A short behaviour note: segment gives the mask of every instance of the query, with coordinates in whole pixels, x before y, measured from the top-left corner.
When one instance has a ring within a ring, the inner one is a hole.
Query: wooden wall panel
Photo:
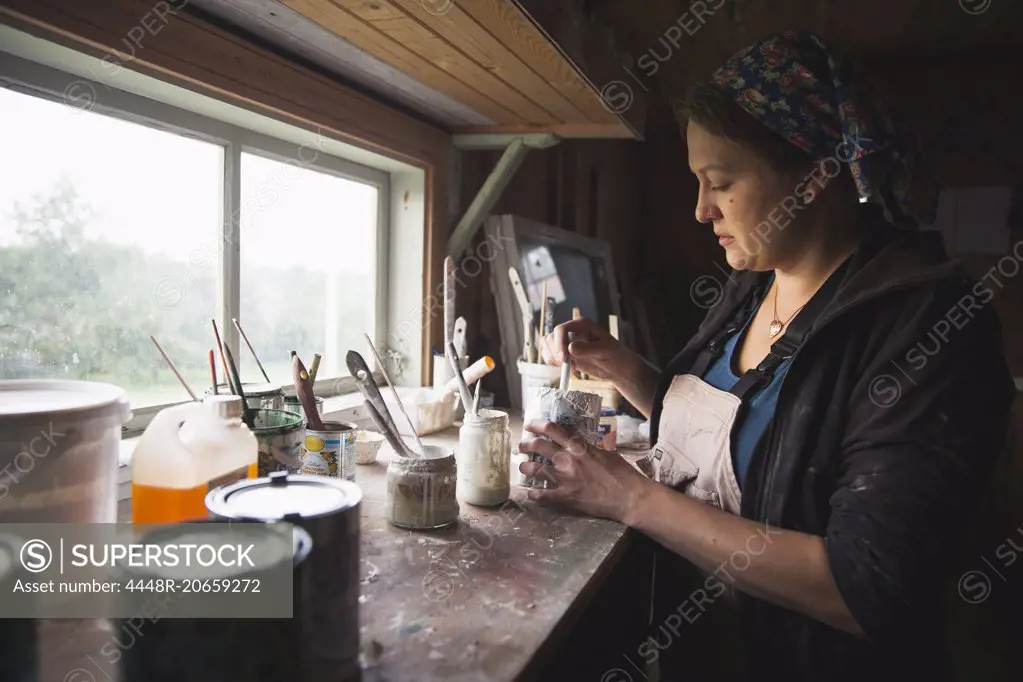
[[[163,22],[154,23],[151,3],[141,0],[107,0],[100,5],[69,0],[0,0],[0,20],[39,36],[100,57],[112,54],[140,71],[245,108],[274,117],[404,161],[426,170],[426,216],[425,289],[434,292],[440,283],[448,220],[450,135],[323,76],[296,65],[186,13],[167,13]],[[423,349],[423,381],[429,383],[429,346],[442,338],[441,324],[423,311],[423,327],[428,340]],[[147,17],[159,29],[147,32],[136,49],[125,37]]]

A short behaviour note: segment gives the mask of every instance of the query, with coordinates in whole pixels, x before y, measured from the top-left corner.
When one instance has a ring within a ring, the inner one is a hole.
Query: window
[[[206,355],[211,325],[217,309],[215,267],[201,270],[189,266],[189,246],[217,242],[221,217],[220,183],[223,176],[223,147],[0,88],[0,107],[5,122],[0,134],[4,162],[0,166],[0,302],[0,378],[59,378],[107,381],[125,388],[133,406],[164,404],[189,398],[148,337],[154,336],[195,390],[207,383]]]
[[[290,351],[295,350],[308,368],[315,353],[323,355],[317,378],[347,376],[344,356],[348,348],[365,348],[363,332],[375,336],[375,316],[378,191],[375,187],[291,163],[248,153],[241,153],[241,308],[242,326],[272,383],[291,384]],[[240,372],[246,381],[264,380],[250,352],[244,352]]]
[[[337,157],[338,142],[273,121],[281,139],[100,84],[94,90],[103,95],[86,111],[59,95],[75,77],[52,69],[6,63],[0,69],[17,88],[0,90],[0,379],[59,378],[106,381],[126,388],[135,416],[126,432],[137,433],[160,408],[190,399],[150,339],[153,335],[199,398],[211,386],[208,352],[216,346],[211,321],[216,319],[223,342],[230,345],[244,382],[263,383],[262,375],[232,322],[237,319],[272,381],[291,391],[290,350],[297,351],[308,366],[315,352],[323,356],[315,384],[319,396],[355,391],[343,358],[348,348],[365,348],[363,334],[386,339],[390,173]]]

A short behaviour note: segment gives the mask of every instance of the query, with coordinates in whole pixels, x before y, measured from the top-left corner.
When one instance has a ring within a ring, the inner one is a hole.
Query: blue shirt
[[[744,400],[745,405],[738,421],[734,426],[730,443],[733,467],[740,490],[744,487],[744,482],[754,450],[765,432],[774,414],[781,382],[791,362],[791,357],[782,362],[776,370],[770,383],[762,387]],[[707,371],[702,380],[720,390],[729,391],[741,378],[734,373],[732,362],[738,339],[743,337],[759,306],[757,307],[740,330],[731,336],[726,343],[722,353]]]

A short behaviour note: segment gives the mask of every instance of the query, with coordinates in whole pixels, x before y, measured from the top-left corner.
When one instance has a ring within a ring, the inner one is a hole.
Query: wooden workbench
[[[620,524],[538,505],[526,499],[524,488],[517,486],[519,454],[512,455],[512,500],[493,510],[463,504],[458,525],[438,531],[414,532],[393,527],[384,518],[385,474],[390,448],[384,444],[375,463],[358,467],[356,481],[363,490],[360,562],[362,566],[360,613],[362,650],[369,655],[363,678],[365,682],[496,681],[532,679],[547,665],[630,542],[633,534]],[[50,621],[45,624],[42,682],[66,682],[69,671],[82,670],[71,682],[113,682],[117,668],[99,652],[105,643],[132,636],[110,631],[106,621]],[[454,447],[457,443],[457,427],[422,439],[426,443]],[[513,442],[521,437],[521,419],[512,419]],[[130,510],[126,503],[118,510],[121,522],[130,520]]]

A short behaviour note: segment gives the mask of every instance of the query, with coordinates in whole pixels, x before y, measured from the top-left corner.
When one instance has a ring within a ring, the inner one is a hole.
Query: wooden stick
[[[253,408],[249,407],[238,371],[229,347],[225,347],[225,352],[227,361],[229,381],[233,393],[241,399],[243,415],[242,420],[250,429],[254,428],[254,419]]]
[[[213,349],[209,349],[209,365],[211,374],[213,395],[219,395],[215,358],[215,353]]]
[[[252,345],[238,322],[237,318],[232,318],[233,323],[239,332],[241,336],[251,353],[256,362],[259,369],[267,383],[272,383],[261,363]]]
[[[308,372],[309,374],[309,380],[310,386],[314,386],[318,370],[322,357],[320,354],[314,354],[314,356]]]
[[[225,379],[224,383],[229,385],[230,381],[228,371],[228,366],[224,354],[223,346],[217,325],[216,320],[212,319],[212,325],[215,336],[217,346],[219,350],[223,366]]]
[[[365,338],[387,383],[391,390],[398,407],[404,416],[409,426],[418,448],[420,457],[425,455],[425,449],[415,428],[396,390],[390,380],[383,363],[368,334],[364,333]]]
[[[547,294],[548,286],[548,280],[544,279],[541,286],[542,290],[541,295],[540,326],[540,340],[537,349],[537,364],[544,364],[542,349],[543,343],[543,333],[546,323]]]
[[[151,335],[150,338],[179,381],[191,397],[193,401],[199,401],[195,394],[187,384],[170,359],[164,351],[154,336]]]

